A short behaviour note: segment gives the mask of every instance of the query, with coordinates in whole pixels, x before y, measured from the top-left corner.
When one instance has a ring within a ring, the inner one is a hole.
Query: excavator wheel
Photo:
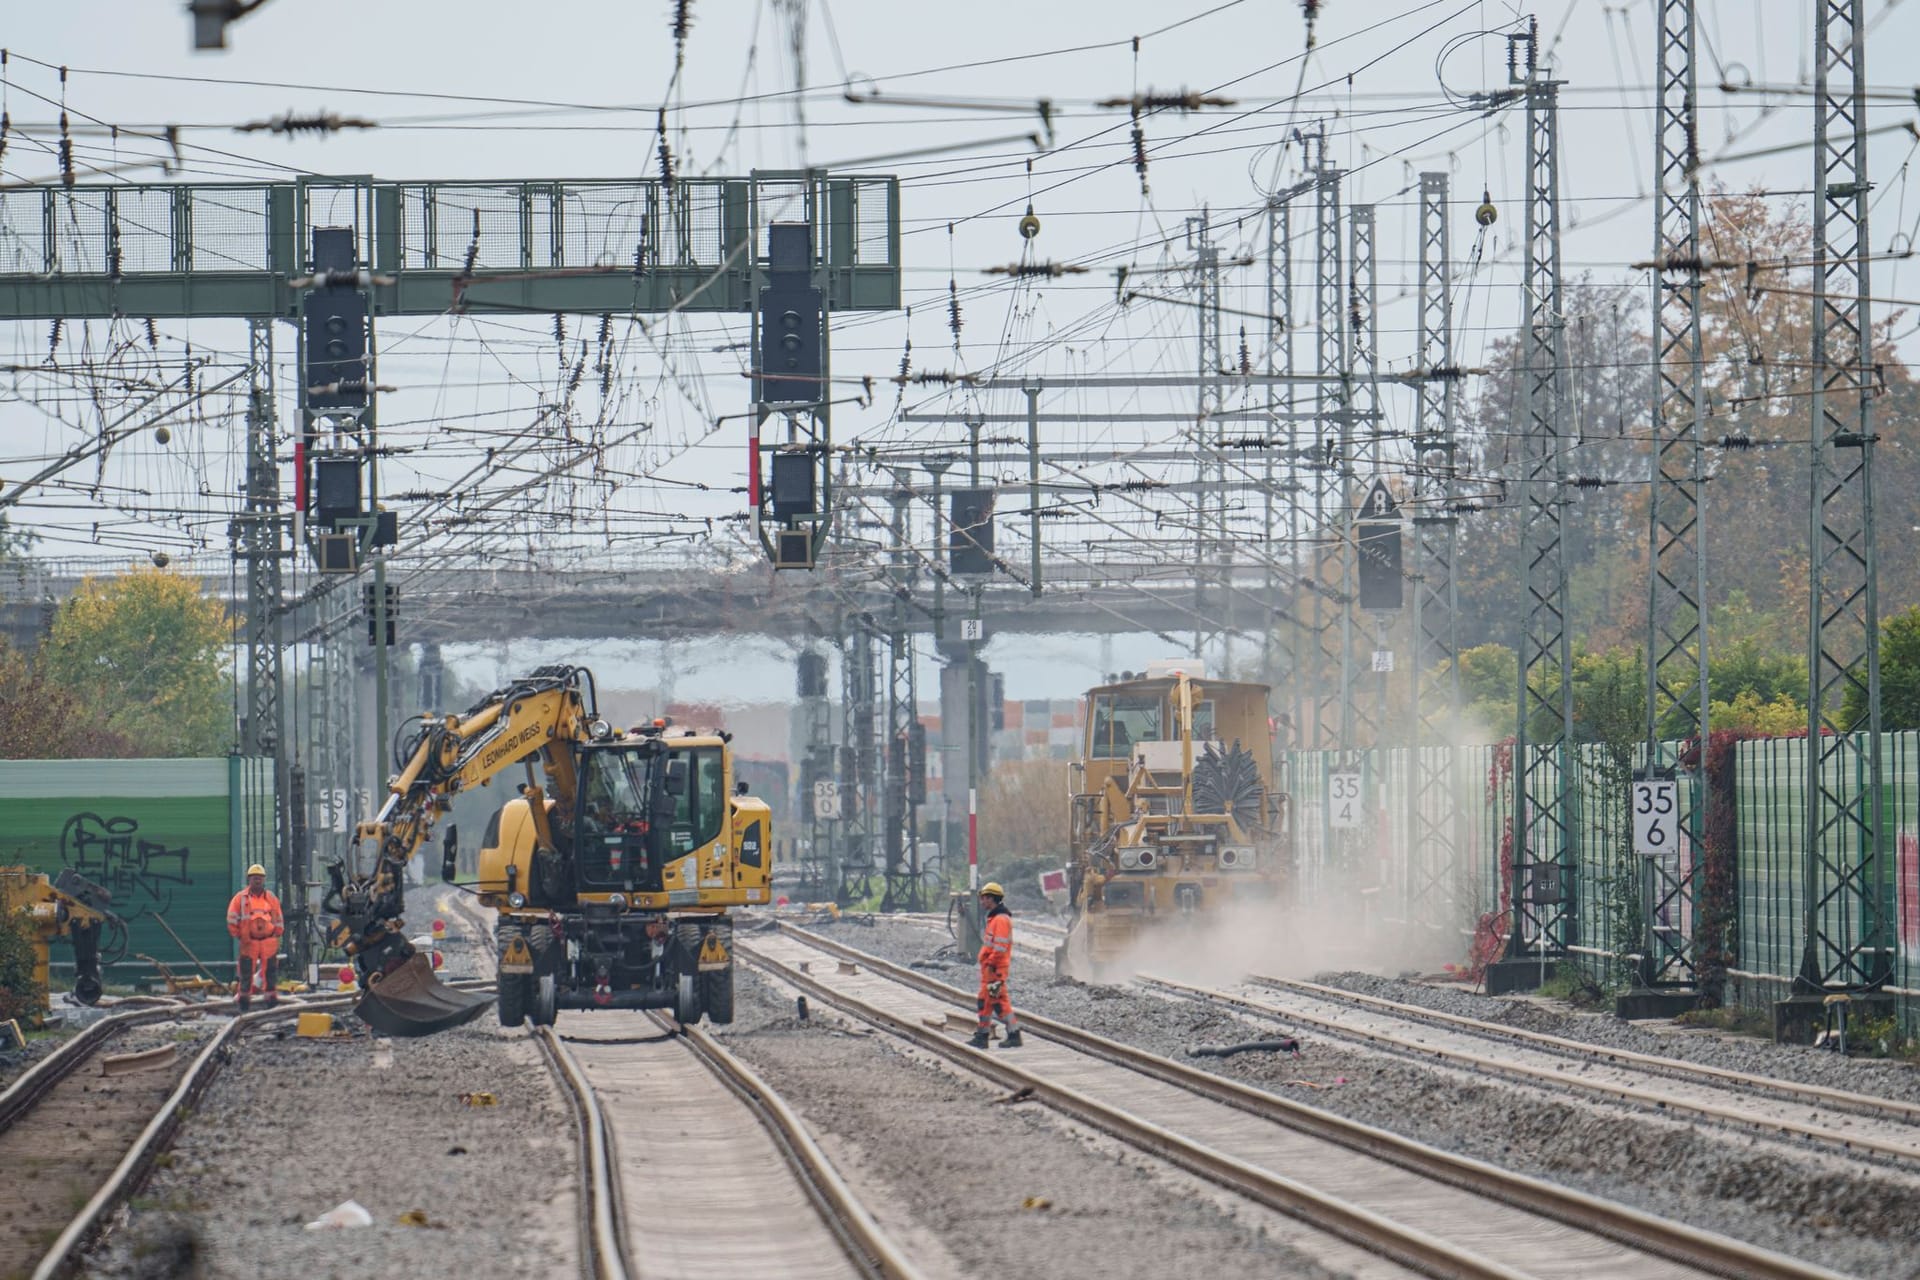
[[[675,927],[675,938],[686,968],[679,976],[674,1009],[675,1018],[683,1025],[691,1026],[698,1022],[703,1011],[704,984],[701,980],[702,976],[693,969],[694,958],[699,953],[700,931],[696,924],[681,924]]]
[[[528,930],[527,939],[535,961],[535,973],[531,975],[529,986],[528,1016],[534,1026],[552,1026],[557,1019],[557,968],[561,958],[554,952],[555,942],[551,925],[534,925]]]
[[[707,1015],[714,1025],[729,1025],[733,1020],[734,1008],[733,965],[729,964],[725,969],[699,974],[700,995]]]
[[[506,1028],[518,1028],[525,1022],[532,989],[532,975],[499,973],[497,983],[497,1012],[500,1025]],[[521,930],[511,927],[503,927],[497,931],[497,952],[503,960],[511,943],[521,936]]]

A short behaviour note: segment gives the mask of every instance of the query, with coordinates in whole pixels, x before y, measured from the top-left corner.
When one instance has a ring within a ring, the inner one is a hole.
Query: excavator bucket
[[[377,1032],[394,1037],[420,1037],[463,1025],[480,1016],[492,1002],[491,995],[461,991],[444,985],[435,978],[428,956],[417,953],[391,972],[371,984],[354,1007],[354,1014]]]

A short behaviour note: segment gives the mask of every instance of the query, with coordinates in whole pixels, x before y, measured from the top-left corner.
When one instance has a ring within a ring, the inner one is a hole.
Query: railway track
[[[0,1098],[0,1168],[8,1172],[9,1230],[0,1230],[0,1274],[31,1274],[34,1280],[47,1280],[70,1272],[115,1209],[134,1193],[247,1029],[309,1009],[345,1006],[338,998],[283,1006],[234,1017],[217,1026],[179,1028],[191,1041],[172,1040],[139,1054],[115,1055],[108,1052],[135,1029],[235,1011],[231,1001],[146,1009],[101,1019],[27,1071]],[[58,1232],[42,1224],[67,1218]],[[116,1064],[113,1058],[146,1059]]]
[[[859,1277],[916,1280],[919,1274],[825,1157],[797,1115],[753,1071],[700,1028],[681,1028],[662,1014],[610,1011],[563,1019],[572,1024],[564,1035],[545,1027],[536,1032],[581,1118],[587,1194],[583,1208],[586,1272],[601,1280],[700,1280],[717,1275],[749,1275],[777,1280]],[[679,1205],[751,1205],[752,1230],[730,1227],[705,1214],[682,1212]],[[644,1246],[644,1266],[633,1265]]]
[[[1143,973],[1136,980],[1149,991],[1222,1004],[1293,1029],[1306,1028],[1391,1052],[1529,1084],[1578,1092],[1671,1115],[1684,1115],[1754,1133],[1911,1167],[1920,1163],[1920,1104],[1585,1042],[1302,980],[1255,974],[1236,990]],[[1040,938],[1027,944],[1029,954],[1047,957],[1066,931],[1045,922],[1023,922],[1023,928]]]
[[[1913,1166],[1920,1165],[1920,1105],[1582,1042],[1296,980],[1254,976],[1237,992],[1144,973],[1137,979],[1150,990],[1225,1005],[1292,1029],[1307,1029],[1403,1055],[1529,1084],[1579,1093],[1675,1115],[1688,1116],[1765,1135]]]
[[[1147,991],[1178,998],[1219,1004],[1293,1031],[1305,1029],[1399,1055],[1537,1086],[1574,1092],[1671,1115],[1686,1116],[1773,1138],[1912,1167],[1920,1164],[1920,1104],[1712,1066],[1522,1029],[1307,981],[1255,974],[1230,989],[1141,972],[1134,980]],[[1021,921],[1015,946],[1036,959],[1047,958],[1066,932],[1046,922]]]
[[[738,951],[753,964],[843,1012],[919,1044],[1013,1088],[1031,1088],[1036,1097],[1071,1116],[1276,1210],[1283,1211],[1425,1275],[1454,1277],[1727,1276],[1766,1278],[1833,1276],[1832,1271],[1439,1150],[1050,1020],[1024,1015],[1029,1047],[1015,1053],[979,1053],[964,1046],[946,1024],[955,1009],[971,1011],[973,995],[837,942],[782,924],[780,936],[743,942]]]

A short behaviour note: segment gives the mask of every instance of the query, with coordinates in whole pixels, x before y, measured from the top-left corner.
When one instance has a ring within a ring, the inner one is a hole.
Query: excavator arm
[[[417,721],[396,762],[401,765],[379,814],[357,827],[356,840],[374,853],[367,871],[332,863],[325,907],[335,918],[330,939],[352,957],[366,991],[355,1011],[362,1019],[392,1035],[421,1035],[469,1021],[485,1009],[488,998],[450,990],[434,979],[427,959],[418,955],[403,933],[405,867],[428,839],[451,794],[487,783],[506,770],[541,754],[547,779],[561,803],[570,806],[576,782],[572,744],[590,732],[592,678],[581,668],[551,665],[488,695],[463,714]],[[542,788],[530,781],[524,787],[541,846],[554,847]]]
[[[44,993],[49,977],[51,942],[65,936],[74,948],[75,975],[73,996],[80,1004],[93,1005],[102,995],[102,930],[110,935],[105,963],[116,962],[126,949],[125,922],[111,909],[112,893],[67,867],[54,879],[23,866],[0,867],[0,908],[22,911],[33,931],[35,985]]]

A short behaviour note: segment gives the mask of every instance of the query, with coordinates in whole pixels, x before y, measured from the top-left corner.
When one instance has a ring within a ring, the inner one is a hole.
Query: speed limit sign
[[[841,816],[841,801],[837,784],[829,779],[814,782],[813,794],[814,816],[818,821],[838,821]]]
[[[1639,776],[1632,781],[1631,801],[1634,851],[1649,857],[1665,856],[1678,847],[1679,826],[1677,781],[1671,777]]]

